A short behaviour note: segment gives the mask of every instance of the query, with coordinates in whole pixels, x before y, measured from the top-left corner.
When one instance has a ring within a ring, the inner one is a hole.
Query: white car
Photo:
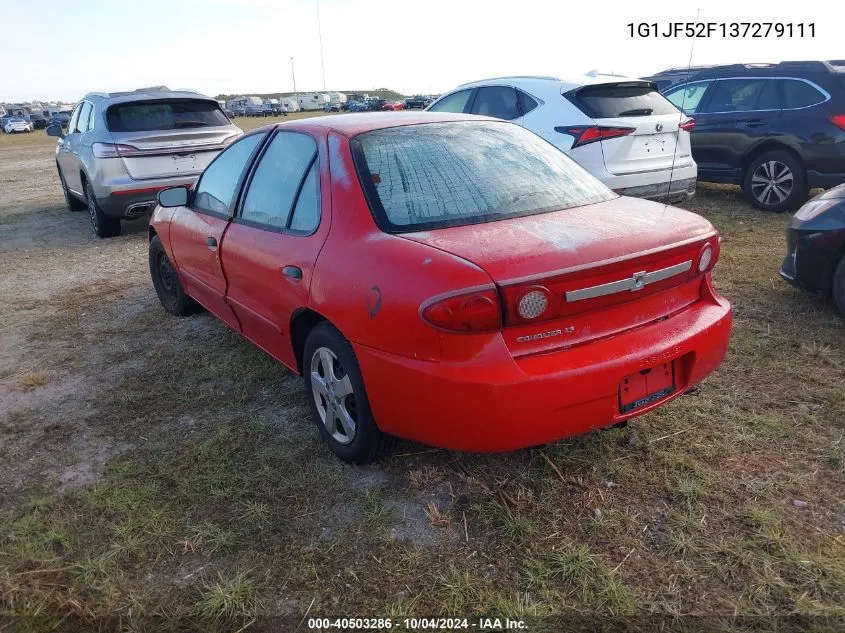
[[[534,132],[570,156],[618,194],[668,201],[679,201],[694,194],[698,168],[691,155],[689,132],[694,128],[694,120],[682,113],[647,81],[592,73],[570,80],[548,77],[520,76],[504,77],[467,83],[442,96],[428,107],[428,111],[461,112],[490,116],[511,121]]]
[[[9,134],[21,132],[32,132],[33,128],[32,123],[26,121],[22,118],[18,117],[11,117],[5,122],[3,129],[5,133]]]

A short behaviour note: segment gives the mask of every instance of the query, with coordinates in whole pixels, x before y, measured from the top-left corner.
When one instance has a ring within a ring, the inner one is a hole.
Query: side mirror
[[[61,124],[51,124],[46,129],[46,135],[54,137],[63,138],[64,136]]]
[[[188,189],[182,186],[178,186],[165,189],[159,192],[157,196],[157,200],[159,205],[166,208],[172,207],[185,206],[188,202]]]

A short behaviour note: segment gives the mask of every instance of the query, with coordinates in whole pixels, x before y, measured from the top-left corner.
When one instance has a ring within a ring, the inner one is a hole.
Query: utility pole
[[[318,34],[320,50],[320,54],[322,73],[323,87],[324,91],[326,90],[325,69],[324,65],[323,50],[321,31],[320,13],[319,6],[319,0],[316,0],[316,4],[318,25]]]

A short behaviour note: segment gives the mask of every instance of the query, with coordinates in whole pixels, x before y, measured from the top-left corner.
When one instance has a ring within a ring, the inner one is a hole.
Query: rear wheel
[[[84,210],[87,206],[86,203],[75,197],[69,190],[61,170],[57,165],[58,174],[68,210],[76,212]]]
[[[198,311],[202,308],[185,293],[178,276],[159,238],[156,234],[151,241],[149,247],[149,264],[151,277],[154,287],[162,305],[167,311],[176,316],[187,316]]]
[[[86,181],[85,186],[86,204],[89,211],[89,215],[96,235],[101,238],[106,238],[118,236],[121,231],[121,226],[120,219],[105,215],[97,201],[93,190],[90,184]]]
[[[836,269],[833,280],[833,296],[838,308],[843,316],[845,316],[845,256],[843,256]]]
[[[306,341],[303,357],[303,377],[313,417],[321,435],[335,455],[345,461],[356,463],[370,463],[393,449],[395,439],[381,432],[376,425],[370,409],[361,373],[352,347],[339,331],[330,324],[323,322],[313,328]]]
[[[777,150],[761,154],[750,163],[746,171],[743,184],[743,192],[747,200],[756,207],[762,210],[772,212],[781,212],[796,209],[806,201],[808,193],[804,169],[800,162],[789,151]]]

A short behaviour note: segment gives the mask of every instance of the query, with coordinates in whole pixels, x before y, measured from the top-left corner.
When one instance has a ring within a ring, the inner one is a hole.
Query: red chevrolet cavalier
[[[153,284],[166,310],[184,316],[202,306],[303,378],[314,420],[331,449],[342,459],[361,463],[377,458],[397,436],[452,449],[503,452],[613,425],[666,403],[709,375],[725,356],[731,330],[731,306],[712,288],[711,271],[719,256],[720,240],[712,225],[700,216],[674,207],[618,196],[549,143],[514,124],[473,116],[426,113],[403,115],[373,114],[316,118],[266,127],[245,135],[220,154],[191,189],[174,188],[162,191],[150,225],[149,259]]]

